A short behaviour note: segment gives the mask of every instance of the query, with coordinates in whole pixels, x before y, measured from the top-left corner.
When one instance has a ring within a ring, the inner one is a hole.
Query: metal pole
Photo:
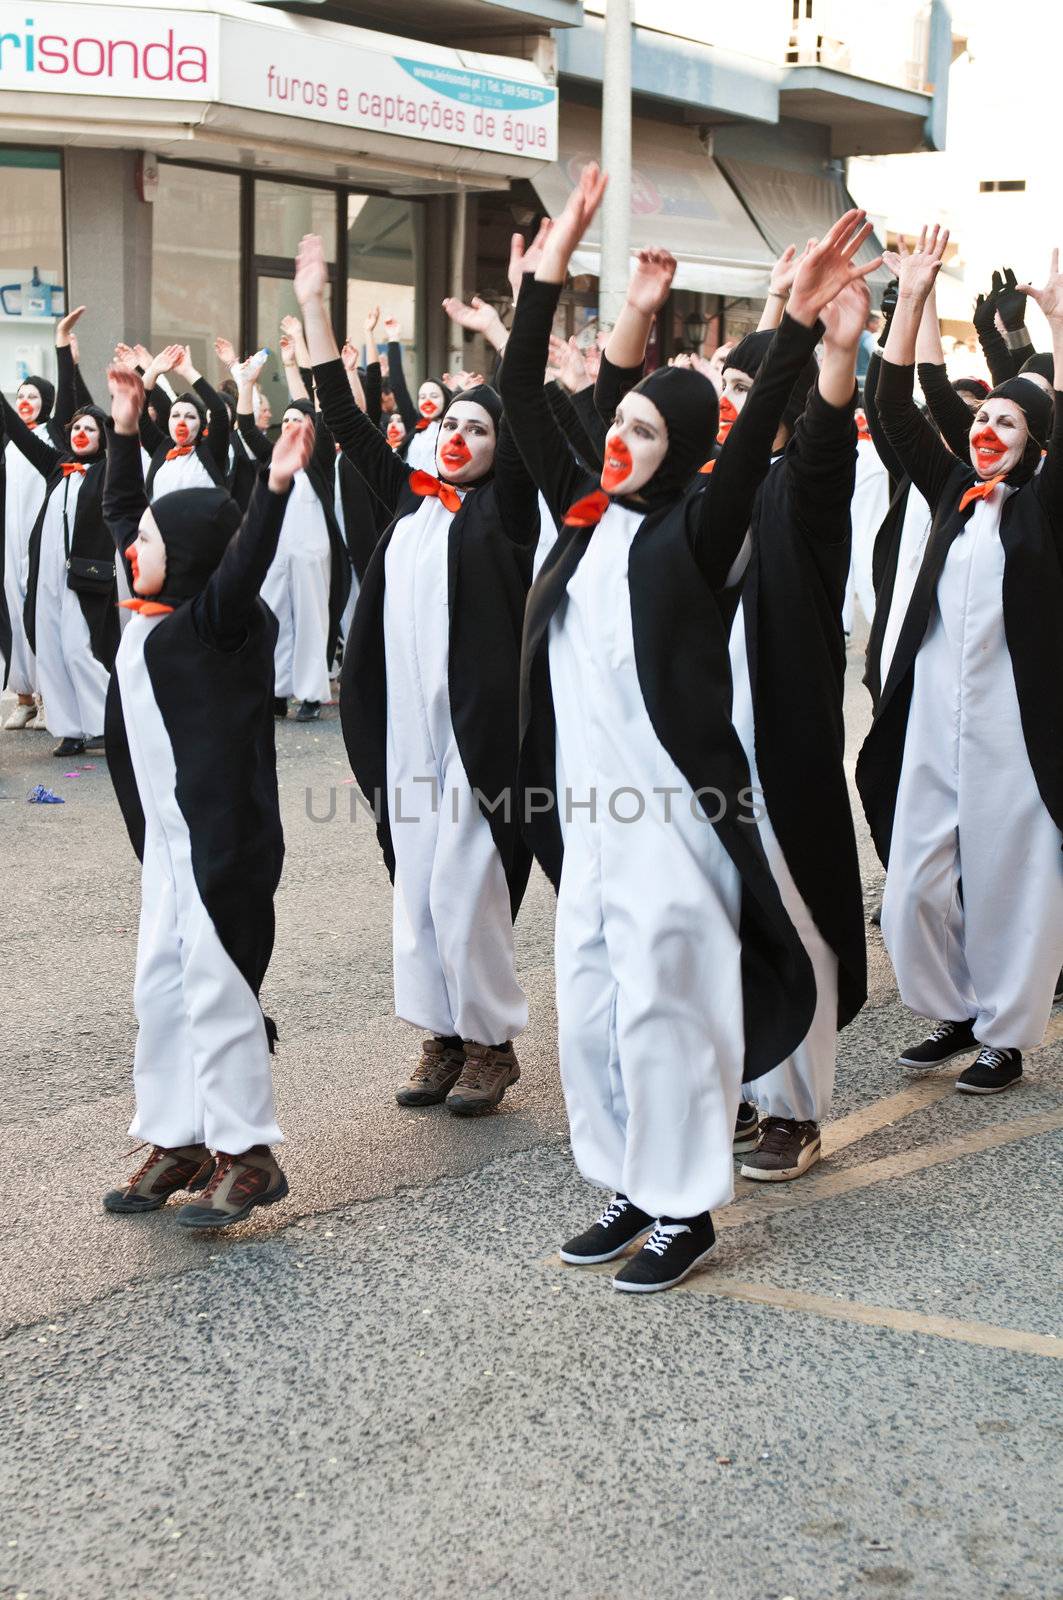
[[[465,292],[464,285],[467,230],[467,196],[463,189],[453,196],[452,209],[451,258],[450,283],[446,292],[462,298]],[[464,336],[460,327],[447,319],[448,355],[448,368],[452,371],[461,370],[464,362]]]
[[[602,207],[602,239],[599,292],[599,319],[610,327],[615,322],[626,299],[630,254],[631,178],[631,0],[608,0],[604,26],[603,90],[601,147],[601,165],[610,177]]]

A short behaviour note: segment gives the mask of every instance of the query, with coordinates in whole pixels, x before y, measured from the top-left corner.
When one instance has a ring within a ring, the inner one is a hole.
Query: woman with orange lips
[[[504,422],[498,394],[484,383],[451,400],[440,420],[432,471],[409,468],[354,403],[324,305],[327,272],[320,239],[309,235],[300,246],[294,289],[303,309],[317,392],[328,427],[391,519],[365,570],[343,659],[339,708],[350,764],[376,819],[378,838],[394,885],[393,928],[395,1010],[400,1018],[426,1032],[419,1063],[396,1097],[404,1107],[445,1103],[452,1114],[470,1117],[494,1110],[521,1072],[512,1043],[527,1024],[527,1003],[516,973],[512,925],[527,883],[531,859],[520,835],[520,797],[515,793],[521,624],[540,522],[536,492]]]
[[[149,499],[180,489],[202,487],[225,487],[229,466],[230,425],[229,412],[222,398],[194,368],[188,348],[172,344],[155,356],[144,373],[145,407],[141,422],[141,442],[151,459],[146,481]],[[148,415],[148,407],[158,376],[171,373],[189,386],[171,404],[167,423],[168,435],[164,435]]]
[[[880,857],[888,868],[881,924],[905,1005],[935,1023],[927,1037],[900,1054],[899,1065],[922,1070],[978,1052],[956,1082],[962,1093],[996,1094],[1021,1080],[1023,1053],[1041,1043],[1063,957],[1063,770],[1058,757],[1063,688],[1063,383],[1063,280],[1055,251],[1047,285],[1023,290],[1039,302],[1053,334],[1055,403],[1026,377],[1012,377],[989,392],[971,421],[966,464],[951,453],[912,401],[917,329],[949,237],[936,227],[912,254],[894,261],[899,287],[878,383],[877,408],[891,446],[933,512],[930,536],[857,769],[857,782]]]
[[[28,540],[26,596],[22,616],[29,647],[34,652],[48,730],[60,740],[52,754],[65,758],[103,745],[105,699],[118,641],[114,552],[102,513],[102,495],[109,430],[106,415],[91,404],[73,408],[67,442],[58,449],[48,442],[43,429],[31,429],[5,399],[2,403],[7,436],[44,481],[44,498]],[[74,365],[67,331],[66,344],[58,346],[60,391],[73,395]]]

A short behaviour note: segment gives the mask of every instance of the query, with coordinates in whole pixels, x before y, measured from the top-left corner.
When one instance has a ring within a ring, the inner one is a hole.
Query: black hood
[[[449,397],[444,411],[439,419],[440,423],[454,404],[460,401],[467,401],[479,405],[491,416],[495,427],[497,452],[497,438],[501,424],[503,412],[502,401],[496,390],[485,382],[467,390],[452,394],[448,390]],[[494,474],[493,467],[478,479],[471,482],[459,485],[463,489],[472,489],[483,485],[491,480]]]
[[[774,330],[762,330],[746,335],[731,351],[725,360],[724,369],[735,368],[755,378],[775,336]],[[791,437],[798,418],[804,409],[810,392],[818,377],[818,363],[812,355],[802,369],[793,387],[781,420]]]
[[[55,386],[47,379],[38,375],[30,375],[21,381],[18,386],[19,391],[25,385],[35,386],[41,397],[41,407],[36,421],[38,425],[44,423],[51,416],[55,399]]]
[[[1018,376],[1029,373],[1034,373],[1048,381],[1054,388],[1054,380],[1055,362],[1053,352],[1037,352],[1025,361]],[[40,382],[31,378],[30,382]]]
[[[110,439],[111,419],[104,411],[94,405],[80,406],[74,413],[67,429],[68,439],[74,431],[79,418],[86,416],[93,418],[99,426],[100,434],[100,446],[93,456],[77,456],[78,460],[89,462],[100,459],[105,453]]]
[[[163,590],[150,599],[175,607],[199,594],[218,565],[227,546],[241,522],[241,510],[222,488],[196,488],[173,491],[154,501],[150,509],[166,547],[166,569]]]
[[[1022,458],[1007,474],[1006,482],[1018,486],[1030,480],[1036,471],[1051,434],[1054,408],[1052,399],[1037,385],[1020,376],[1009,379],[993,388],[986,399],[1003,398],[1010,400],[1022,410],[1027,422],[1029,434]]]
[[[713,452],[719,421],[718,401],[715,389],[710,381],[692,369],[676,367],[662,367],[643,379],[632,392],[644,395],[660,412],[668,430],[668,450],[656,473],[632,500],[633,504],[655,507],[676,499],[682,494]]]

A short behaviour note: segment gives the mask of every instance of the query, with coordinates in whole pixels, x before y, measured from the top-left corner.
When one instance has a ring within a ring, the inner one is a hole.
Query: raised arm
[[[758,326],[757,331],[769,331],[778,328],[785,310],[797,271],[803,258],[816,244],[818,240],[810,239],[799,257],[795,244],[788,245],[771,270],[768,292]]]
[[[365,414],[374,427],[379,428],[382,411],[382,375],[379,360],[367,361],[362,382],[365,405]]]
[[[223,475],[228,469],[228,454],[231,430],[228,410],[219,394],[196,370],[192,364],[189,353],[185,351],[185,359],[173,370],[182,378],[189,382],[191,387],[204,404],[208,412],[209,432],[206,442],[216,465]]]
[[[53,448],[47,439],[43,428],[31,430],[4,397],[0,396],[7,436],[20,452],[43,477],[47,478],[67,456]]]
[[[1048,443],[1047,455],[1037,481],[1041,501],[1050,522],[1063,555],[1063,276],[1060,272],[1060,251],[1054,249],[1048,279],[1041,290],[1027,283],[1021,291],[1037,301],[1049,324],[1052,336],[1054,365],[1053,383],[1055,404],[1052,436]]]
[[[168,423],[170,402],[157,381],[163,374],[174,371],[185,354],[182,346],[174,344],[166,347],[150,360],[143,374],[144,399],[140,423],[140,438],[145,449],[152,457],[167,440],[167,435],[163,430],[162,402],[165,398],[165,418]],[[148,415],[149,403],[155,406],[159,417],[159,426]]]
[[[143,473],[138,422],[143,404],[143,385],[137,373],[112,366],[108,372],[108,386],[111,398],[111,412],[114,428],[108,451],[103,497],[103,515],[125,568],[128,580],[133,576],[125,555],[126,548],[135,540],[142,516],[148,505]]]
[[[981,349],[988,365],[993,386],[998,385],[1018,373],[1023,362],[1035,352],[1025,325],[1025,295],[1016,282],[1013,270],[1006,267],[1003,272],[993,271],[990,292],[977,297],[973,318]]]
[[[785,459],[792,513],[799,531],[813,544],[836,545],[848,539],[851,529],[850,509],[855,483],[857,437],[854,419],[856,392],[856,365],[861,335],[870,314],[870,297],[864,282],[850,284],[821,311],[824,327],[823,356],[819,376],[802,414],[798,419]]]
[[[92,398],[83,382],[79,385],[79,372],[73,347],[74,329],[86,310],[83,305],[74,309],[57,323],[55,333],[58,378],[55,401],[55,422],[61,428],[67,428],[76,410],[80,405],[92,404]]]
[[[387,357],[390,387],[400,415],[408,433],[414,429],[419,419],[419,412],[410,394],[405,378],[403,367],[402,348],[397,336],[399,326],[397,320],[389,317],[385,321],[385,328],[388,333]]]
[[[393,515],[407,482],[408,470],[370,420],[356,407],[324,304],[324,293],[327,275],[321,244],[317,236],[307,235],[300,244],[294,286],[303,313],[304,325],[322,413],[333,435],[374,494]]]
[[[303,377],[297,357],[293,338],[284,332],[279,340],[282,365],[289,399],[309,400],[308,387]]]
[[[227,546],[220,563],[208,581],[194,614],[197,629],[205,640],[221,649],[237,649],[244,641],[248,617],[256,605],[263,581],[275,556],[295,472],[308,466],[313,446],[313,422],[307,417],[301,424],[284,429],[274,449],[270,467],[261,470],[240,528]]]
[[[932,417],[949,449],[961,460],[969,461],[969,439],[971,416],[969,409],[949,380],[941,341],[935,287],[932,286],[923,308],[916,340],[916,357],[919,382]]]
[[[877,391],[878,412],[890,443],[902,466],[933,509],[956,465],[956,458],[942,442],[932,425],[921,415],[913,400],[914,389],[916,342],[924,305],[937,275],[948,240],[948,232],[935,226],[930,236],[924,227],[917,249],[911,255],[890,258],[899,282],[897,305],[891,321]]]

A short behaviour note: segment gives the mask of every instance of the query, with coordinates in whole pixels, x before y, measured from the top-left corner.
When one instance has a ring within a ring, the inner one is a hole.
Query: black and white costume
[[[10,636],[5,654],[8,669],[7,686],[17,695],[30,695],[37,689],[35,660],[26,633],[23,617],[28,582],[30,537],[43,503],[46,484],[32,462],[10,437],[4,451],[5,481],[3,486],[5,543],[3,570],[3,589]],[[56,397],[55,387],[44,377],[32,376],[24,381],[37,389],[41,397],[41,405],[36,420],[28,426],[56,450],[65,451],[67,443],[60,424],[51,414]],[[68,350],[66,360],[72,370],[73,362]]]
[[[507,414],[561,532],[529,595],[522,664],[521,783],[556,802],[533,817],[529,832],[536,855],[557,888],[556,965],[561,1070],[576,1162],[588,1180],[622,1194],[651,1216],[689,1217],[728,1202],[733,1190],[732,1138],[743,1079],[771,1071],[807,1034],[815,1006],[811,967],[780,897],[751,814],[750,771],[732,721],[727,638],[754,496],[787,395],[818,334],[785,320],[756,401],[751,397],[729,466],[708,494],[685,493],[715,434],[715,399],[707,379],[676,368],[654,376],[643,387],[669,426],[669,454],[646,490],[648,505],[607,498],[559,439],[541,383],[560,287],[525,278],[501,375]]]
[[[951,1020],[973,1019],[974,1037],[983,1045],[1026,1050],[1041,1041],[1063,958],[1063,760],[1059,736],[1063,680],[1063,397],[1057,394],[1051,441],[1043,464],[1037,440],[1047,435],[1051,402],[1023,378],[1004,385],[999,393],[1018,402],[1031,420],[1031,437],[1022,461],[1002,482],[978,484],[972,468],[954,458],[913,404],[913,368],[883,362],[878,393],[880,414],[893,448],[934,511],[931,534],[870,731],[858,762],[857,781],[876,845],[888,870],[882,927],[904,1002],[920,1015]]]
[[[180,489],[203,487],[225,487],[229,467],[230,424],[228,410],[222,398],[201,376],[196,381],[192,390],[178,396],[179,401],[193,405],[200,415],[200,427],[192,443],[187,445],[178,444],[157,426],[148,414],[148,403],[154,401],[154,390],[147,395],[140,423],[141,442],[152,458],[146,477],[146,487],[150,501]]]
[[[486,386],[461,396],[490,412],[499,437],[489,479],[460,490],[409,469],[356,406],[339,360],[314,368],[317,390],[328,425],[375,495],[393,508],[394,521],[376,546],[365,572],[343,661],[340,708],[347,753],[362,792],[377,810],[377,833],[394,886],[394,960],[396,1013],[435,1035],[497,1046],[515,1038],[527,1024],[527,1002],[516,976],[512,925],[526,886],[531,859],[519,833],[519,796],[515,795],[520,629],[540,520],[536,492],[501,419],[497,397]]]
[[[257,596],[278,540],[288,496],[271,493],[262,475],[238,535],[239,509],[222,489],[183,491],[160,497],[151,507],[167,548],[164,591],[150,601],[133,600],[133,617],[123,634],[108,704],[107,751],[113,780],[133,845],[143,865],[135,1002],[139,1026],[134,1069],[137,1108],[131,1133],[166,1148],[201,1144],[235,1154],[282,1139],[275,1117],[270,1064],[271,1035],[257,998],[274,946],[274,893],[279,882],[284,850],[278,800],[272,709],[274,618]],[[104,507],[119,553],[133,541],[147,500],[135,437],[114,436]]]

